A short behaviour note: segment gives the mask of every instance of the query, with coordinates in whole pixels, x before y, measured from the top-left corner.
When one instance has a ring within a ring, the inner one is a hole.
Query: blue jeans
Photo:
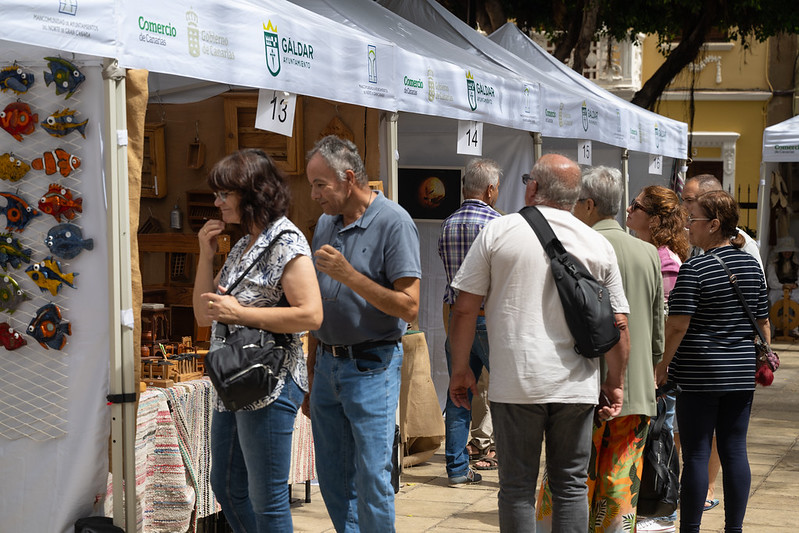
[[[724,474],[723,479],[725,520],[725,533],[741,532],[751,484],[751,473],[747,455],[746,440],[753,396],[753,391],[737,391],[732,392],[681,392],[677,398],[676,410],[680,431],[683,466],[680,497],[680,531],[686,533],[699,533],[708,484],[708,463],[711,452],[712,440],[715,429],[719,456]]]
[[[500,531],[534,533],[536,528],[535,500],[542,441],[546,438],[546,465],[553,504],[552,530],[561,533],[585,533],[588,529],[587,470],[592,448],[593,405],[579,404],[508,404],[492,402],[490,406],[495,432],[497,455],[503,459],[498,463],[499,487],[498,503]]]
[[[445,453],[447,474],[450,478],[464,476],[468,473],[469,459],[466,448],[469,438],[471,422],[471,410],[454,405],[447,390],[447,396],[445,410]],[[489,370],[489,347],[485,320],[485,316],[478,316],[476,324],[475,334],[470,353],[469,364],[476,381],[479,380],[484,366]],[[445,343],[445,352],[448,371],[451,376],[451,350],[449,336]],[[469,402],[473,398],[470,390],[468,394]]]
[[[403,355],[401,342],[370,350],[383,362],[336,358],[320,349],[317,353],[310,406],[320,490],[334,527],[339,532],[394,532],[394,491],[391,483],[392,453],[398,403]]]
[[[289,502],[288,479],[290,465],[292,434],[297,413],[305,394],[288,374],[280,397],[266,407],[252,411],[214,412],[211,427],[211,451],[212,457],[211,486],[232,529],[238,533],[291,532],[293,528]]]

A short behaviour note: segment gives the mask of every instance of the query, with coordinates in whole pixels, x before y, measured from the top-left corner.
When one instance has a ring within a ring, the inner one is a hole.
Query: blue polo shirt
[[[411,277],[421,279],[420,249],[418,231],[408,212],[379,192],[360,218],[344,228],[342,215],[322,215],[317,224],[312,242],[312,248],[314,252],[328,243],[341,252],[356,270],[384,287],[393,288],[393,284],[398,278]],[[317,270],[317,276],[323,301],[324,319],[321,328],[313,333],[322,343],[349,345],[370,341],[398,340],[406,330],[407,323],[399,318],[388,315],[374,307],[348,287]]]

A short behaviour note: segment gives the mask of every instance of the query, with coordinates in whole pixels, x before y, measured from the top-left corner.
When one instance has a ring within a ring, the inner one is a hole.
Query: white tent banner
[[[763,161],[780,162],[789,162],[799,160],[799,115],[775,125],[768,127],[764,130],[763,138],[762,157]]]
[[[394,46],[385,40],[350,29],[288,2],[273,0],[266,6],[256,6],[246,2],[224,3],[200,0],[190,5],[143,0],[123,3],[122,10],[120,63],[125,67],[146,68],[153,71],[244,86],[275,89],[380,109],[396,110],[396,100],[393,90]]]
[[[116,2],[104,0],[65,0],[3,0],[2,7],[4,26],[2,39],[10,41],[48,47],[62,51],[109,57],[115,57],[117,41],[116,10]]]
[[[573,93],[544,86],[542,90],[543,110],[544,119],[542,129],[542,135],[563,138],[589,139],[616,146],[624,146],[625,136],[625,126],[628,116],[620,107],[610,107],[605,103]]]

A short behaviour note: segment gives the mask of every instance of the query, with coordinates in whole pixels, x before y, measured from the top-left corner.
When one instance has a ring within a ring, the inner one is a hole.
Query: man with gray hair
[[[444,265],[447,282],[444,298],[444,312],[445,330],[448,330],[451,306],[455,302],[456,294],[450,284],[461,265],[472,243],[486,223],[500,216],[493,208],[497,199],[501,169],[495,161],[488,159],[474,159],[467,165],[462,182],[464,200],[460,207],[442,223],[438,246],[438,251]],[[455,406],[448,394],[445,409],[445,450],[446,468],[450,485],[454,486],[481,482],[482,476],[470,468],[467,444],[472,417],[469,409]],[[489,352],[484,311],[481,307],[470,352],[469,366],[479,382],[483,367],[489,370]],[[448,370],[451,370],[451,344],[449,336],[444,344]],[[486,468],[495,468],[496,457],[488,456],[488,450],[482,460]],[[480,470],[480,460],[474,466]],[[490,414],[486,411],[485,417],[490,418]]]
[[[394,532],[394,492],[391,482],[392,452],[403,356],[401,337],[418,313],[421,275],[419,240],[416,226],[406,211],[379,192],[370,190],[363,162],[353,142],[327,135],[308,153],[307,178],[311,186],[311,196],[324,210],[311,240],[323,304],[324,318],[321,327],[309,336],[308,356],[310,399],[303,402],[303,411],[311,416],[321,494],[337,532],[375,531]]]
[[[546,437],[546,462],[553,503],[553,530],[562,533],[585,533],[588,527],[587,469],[590,456],[593,417],[600,393],[598,360],[583,357],[574,350],[575,340],[568,327],[547,254],[526,219],[519,213],[493,219],[480,231],[451,285],[459,292],[453,308],[450,335],[452,354],[450,397],[455,405],[469,408],[468,391],[475,391],[475,378],[468,364],[476,323],[484,299],[491,358],[489,398],[499,460],[499,524],[502,532],[535,532],[535,496],[542,443]],[[609,403],[598,411],[601,420],[618,415],[622,407],[625,369],[629,346],[625,314],[629,312],[613,247],[595,231],[576,220],[570,212],[580,195],[581,174],[577,163],[563,156],[549,153],[538,160],[529,175],[522,176],[526,186],[525,204],[537,207],[567,251],[580,261],[598,281],[607,287],[622,339],[605,356],[607,375],[600,388]]]
[[[635,524],[637,498],[640,488],[644,445],[647,436],[650,418],[657,413],[653,372],[664,351],[664,323],[663,286],[658,253],[654,246],[625,232],[615,218],[620,209],[623,186],[621,173],[618,169],[600,166],[584,172],[580,197],[573,211],[575,216],[607,239],[615,250],[624,289],[630,308],[629,318],[630,352],[625,378],[624,403],[618,417],[594,425],[592,462],[589,466],[589,503],[592,513],[588,531],[625,532],[625,524]],[[616,509],[615,514],[607,513],[607,509]]]

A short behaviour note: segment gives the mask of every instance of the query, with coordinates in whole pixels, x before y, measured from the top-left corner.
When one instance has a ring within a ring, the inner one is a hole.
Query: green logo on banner
[[[272,24],[270,19],[267,25],[263,25],[264,33],[265,53],[267,66],[270,73],[273,77],[278,75],[281,67],[280,52],[277,30]]]
[[[473,77],[469,70],[466,75],[468,99],[469,105],[472,111],[477,110],[477,94],[475,82]]]

